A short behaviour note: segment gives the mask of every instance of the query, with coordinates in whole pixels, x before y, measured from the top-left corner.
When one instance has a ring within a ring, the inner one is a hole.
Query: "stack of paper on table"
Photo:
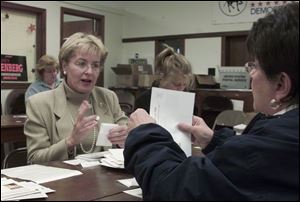
[[[124,168],[124,160],[123,153],[124,149],[109,149],[107,154],[104,154],[104,158],[101,158],[100,160],[100,164],[104,166],[115,168]]]
[[[47,198],[46,192],[47,193],[54,192],[54,190],[48,188],[37,184],[33,182],[28,182],[22,181],[18,182],[14,180],[3,177],[2,179],[1,177],[1,201],[4,200],[22,200],[26,199],[43,198]]]
[[[110,152],[108,151],[101,151],[103,152],[99,152],[84,154],[78,155],[74,158],[79,159],[80,159],[88,161],[99,161],[101,157],[102,159],[106,153],[107,154]]]
[[[78,165],[80,164],[83,168],[88,167],[100,165],[108,167],[117,168],[124,168],[124,163],[123,150],[125,149],[110,149],[107,151],[100,152],[85,154],[83,154],[76,156],[74,160],[68,160],[63,162],[74,165]]]
[[[98,152],[85,154],[81,154],[76,156],[75,159],[69,160],[64,161],[64,163],[70,164],[73,165],[80,165],[84,168],[89,167],[100,165],[100,158],[103,158],[105,153],[106,154],[109,152],[107,151],[101,151],[103,152]]]
[[[32,165],[23,166],[11,168],[1,170],[1,174],[14,178],[24,179],[25,180],[29,180],[38,183],[43,183],[52,181],[83,174],[80,172],[81,171],[62,168],[34,164]]]

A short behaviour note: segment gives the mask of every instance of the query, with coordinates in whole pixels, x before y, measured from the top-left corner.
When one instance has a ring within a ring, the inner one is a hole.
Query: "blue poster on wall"
[[[27,69],[26,56],[6,55],[2,55],[1,53],[1,81],[25,81],[27,82],[28,81],[27,74]]]

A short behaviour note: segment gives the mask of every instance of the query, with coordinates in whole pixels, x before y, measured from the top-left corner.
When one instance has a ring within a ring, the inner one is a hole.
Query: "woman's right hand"
[[[209,128],[202,118],[195,116],[193,116],[193,118],[192,125],[191,125],[184,123],[180,123],[178,124],[178,128],[184,132],[186,132],[192,134],[192,139],[194,139],[194,143],[199,146],[203,149],[206,147],[211,140],[213,136],[214,133],[212,129]]]
[[[84,100],[80,106],[78,112],[78,113],[72,132],[70,136],[66,138],[66,142],[69,149],[70,148],[78,144],[84,139],[86,138],[86,137],[89,133],[98,123],[99,118],[96,118],[99,116],[93,115],[89,116],[85,116],[86,111],[91,108],[91,105],[87,102],[89,101]]]

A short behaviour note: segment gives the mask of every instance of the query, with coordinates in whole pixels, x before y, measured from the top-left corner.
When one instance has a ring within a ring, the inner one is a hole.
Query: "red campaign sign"
[[[26,56],[22,56],[6,55],[1,55],[1,81],[28,81],[27,74],[27,69]]]

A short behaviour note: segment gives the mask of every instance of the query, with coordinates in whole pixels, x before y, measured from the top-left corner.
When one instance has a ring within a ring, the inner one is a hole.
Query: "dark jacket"
[[[184,153],[174,141],[168,131],[156,124],[144,124],[131,131],[126,141],[124,153],[126,169],[132,173],[136,178],[143,191],[143,196],[144,200],[236,200],[278,200],[284,201],[291,200],[299,200],[299,109],[297,108],[279,116],[268,117],[261,117],[260,113],[247,127],[244,134],[236,136],[232,130],[225,128],[215,132],[212,140],[203,152],[206,153],[206,157],[200,157],[192,156],[187,158]]]
[[[150,90],[147,90],[140,94],[135,101],[135,107],[134,111],[139,108],[145,109],[149,114],[150,109],[150,105],[152,89],[148,89]]]

